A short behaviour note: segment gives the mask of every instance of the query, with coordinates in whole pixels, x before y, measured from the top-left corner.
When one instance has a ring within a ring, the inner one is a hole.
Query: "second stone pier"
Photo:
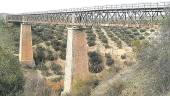
[[[19,60],[22,65],[31,66],[31,67],[34,66],[33,54],[32,43],[32,35],[31,26],[32,25],[23,23],[21,24],[20,39],[20,43],[19,56]]]
[[[72,89],[74,82],[75,84],[77,80],[85,80],[87,79],[89,75],[88,66],[88,59],[87,50],[88,52],[87,46],[88,48],[87,43],[86,36],[85,32],[82,32],[74,29],[74,27],[72,28],[68,28],[67,41],[66,62],[65,69],[64,86],[64,91],[62,92],[62,96],[70,96],[72,93]]]

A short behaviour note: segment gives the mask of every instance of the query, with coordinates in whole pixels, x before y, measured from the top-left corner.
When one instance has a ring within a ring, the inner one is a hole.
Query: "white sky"
[[[170,0],[1,0],[0,3],[0,13],[19,13],[28,12],[41,11],[54,10],[66,8],[70,8],[85,7],[89,7],[99,5],[110,5],[121,4],[136,3],[143,2],[141,3],[146,2],[159,2],[170,1]]]

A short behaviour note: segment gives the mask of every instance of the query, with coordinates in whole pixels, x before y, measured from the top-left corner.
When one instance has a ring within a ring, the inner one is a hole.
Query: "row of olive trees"
[[[96,32],[98,35],[98,37],[104,46],[106,48],[110,48],[110,46],[108,44],[108,39],[103,32],[102,32],[100,28],[99,27],[96,31]]]
[[[66,56],[66,41],[67,43],[66,35],[67,35],[64,29],[66,28],[63,26],[47,25],[35,25],[32,27],[33,35],[33,45],[40,44],[38,43],[46,42],[44,43],[48,46],[52,46],[52,49],[53,47],[55,51],[58,52],[58,57],[59,57],[64,60],[65,60]]]
[[[89,29],[86,31],[87,35],[87,43],[89,47],[94,46],[96,45],[95,40],[96,42],[96,36],[91,29]]]

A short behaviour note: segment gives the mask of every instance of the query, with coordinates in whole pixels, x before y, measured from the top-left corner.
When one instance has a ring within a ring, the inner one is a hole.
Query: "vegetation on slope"
[[[18,60],[14,55],[7,51],[1,48],[0,49],[0,71],[1,69],[0,74],[1,78],[0,79],[0,96],[18,96],[20,92],[21,94],[23,90],[24,81],[23,78],[22,70],[21,72],[20,66]]]
[[[80,80],[77,80],[75,84],[73,86],[72,92],[72,96],[90,96],[92,89],[94,89],[97,85],[98,87],[99,81],[99,80],[92,78],[92,79],[84,81]]]
[[[118,48],[120,48],[121,50],[122,46],[122,43],[120,39],[113,34],[113,32],[107,29],[107,32],[109,33],[107,33],[110,39],[116,43]]]
[[[6,24],[2,21],[4,20],[0,18],[0,52],[0,86],[0,96],[20,96],[22,94],[23,90],[24,83],[23,74],[20,68],[19,62],[17,58],[19,57],[14,56],[14,53],[17,53],[19,48],[18,47],[19,43],[17,38],[19,38],[18,31],[18,26],[16,25],[10,26],[4,25]]]
[[[91,29],[87,29],[89,30],[86,30],[87,36],[87,43],[89,47],[95,46],[96,45],[95,40],[96,42],[96,36]]]
[[[48,86],[45,86],[51,88],[48,90],[56,91],[55,94],[60,94],[62,90],[63,84],[63,74],[64,76],[63,70],[64,72],[63,68],[65,63],[64,62],[66,58],[66,54],[67,34],[65,30],[65,26],[53,25],[49,25],[37,24],[32,26],[33,42],[34,54],[34,58],[36,66],[36,68],[35,69],[40,71],[40,73],[46,80],[46,82]],[[48,93],[51,94],[51,93],[52,92]]]
[[[102,57],[99,53],[94,51],[95,52],[90,52],[88,53],[89,59],[89,71],[93,73],[98,73],[102,71],[104,67]]]
[[[4,19],[0,19],[0,43],[2,47],[9,50],[13,53],[18,54],[19,52],[19,25],[13,24],[5,24],[3,20]]]
[[[140,51],[139,56],[138,54],[139,63],[130,67],[125,71],[115,76],[113,76],[113,78],[101,83],[91,95],[94,96],[169,96],[170,90],[170,63],[169,65],[170,59],[170,41],[170,27],[169,29],[170,23],[170,19],[166,24],[162,26],[162,30],[160,30],[160,33],[157,33],[156,38],[152,40],[149,44],[145,44]]]
[[[109,32],[109,36],[110,36],[112,40],[116,41],[116,43],[119,43],[119,39],[118,38],[119,38],[125,42],[130,46],[134,46],[132,43],[136,41],[143,40],[145,40],[146,37],[150,35],[151,32],[155,32],[155,30],[153,29],[139,28],[135,28],[121,27],[115,27],[111,28],[111,30],[113,32]],[[118,37],[117,39],[114,35],[114,34],[118,36]]]
[[[97,28],[96,33],[97,33],[100,40],[105,47],[105,48],[109,48],[108,42],[108,38],[106,38],[105,34],[102,32],[100,28]]]
[[[106,65],[110,66],[114,64],[114,60],[112,58],[111,54],[105,54],[106,60]]]
[[[46,49],[51,48],[48,51],[49,54],[51,54],[50,57],[52,54],[50,52],[51,49],[53,49],[58,53],[58,57],[59,57],[64,60],[66,59],[66,44],[67,40],[66,39],[66,35],[67,35],[64,30],[65,27],[63,26],[43,25],[34,25],[32,29],[33,33],[33,45],[36,45],[40,43],[45,43]],[[52,57],[51,59],[53,59]]]

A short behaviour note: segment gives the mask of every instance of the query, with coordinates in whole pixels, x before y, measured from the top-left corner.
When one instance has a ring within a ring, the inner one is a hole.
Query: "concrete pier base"
[[[20,39],[20,44],[19,55],[19,59],[20,63],[24,66],[34,67],[35,65],[33,58],[33,54],[32,43],[32,36],[31,25],[29,24],[21,24]]]

